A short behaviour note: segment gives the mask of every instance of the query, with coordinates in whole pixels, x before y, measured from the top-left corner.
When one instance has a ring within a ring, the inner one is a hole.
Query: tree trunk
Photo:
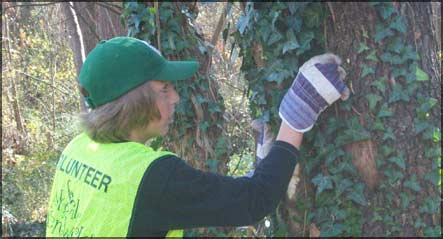
[[[94,48],[99,41],[118,36],[126,35],[126,29],[120,22],[121,9],[114,7],[109,3],[85,2],[67,2],[61,3],[66,19],[66,26],[69,36],[69,43],[74,55],[74,59],[77,75],[78,75],[83,64],[83,62],[88,53]],[[86,111],[86,107],[81,96],[80,97],[81,107],[82,111]]]
[[[321,4],[311,3],[246,3],[243,8],[246,12],[238,19],[236,36],[243,58],[242,69],[252,91],[251,104],[265,109],[271,116],[261,113],[251,112],[271,122],[276,120],[276,88],[284,92],[293,80],[293,76],[284,70],[301,64],[312,56],[322,53],[322,48],[339,55],[348,74],[346,82],[352,91],[349,101],[336,103],[321,114],[314,128],[305,134],[299,166],[289,184],[287,197],[277,212],[277,231],[283,235],[298,236],[329,236],[433,236],[440,235],[438,171],[441,156],[440,139],[441,80],[439,24],[440,13],[436,12],[441,3],[358,3],[330,2]],[[323,14],[323,9],[327,9],[330,14]]]
[[[398,86],[406,88],[412,84],[405,75],[396,74],[395,71],[402,68],[407,69],[412,62],[408,61],[401,64],[390,64],[383,59],[383,54],[389,50],[389,44],[393,44],[389,37],[402,36],[399,32],[394,30],[393,36],[388,36],[377,43],[375,39],[379,31],[378,27],[390,18],[383,19],[369,3],[337,3],[333,2],[328,3],[331,14],[331,21],[326,24],[327,42],[328,49],[342,57],[348,74],[347,83],[352,86],[353,108],[352,112],[346,112],[340,109],[337,114],[344,118],[356,113],[360,119],[360,124],[369,129],[371,122],[377,121],[368,102],[368,94],[374,93],[374,82],[381,77],[386,77],[383,82],[389,92],[378,105],[385,103],[391,108],[393,115],[383,119],[385,131],[380,133],[371,132],[372,136],[369,140],[362,141],[346,145],[346,150],[350,152],[362,179],[369,187],[374,189],[369,195],[370,205],[361,208],[363,219],[362,236],[383,236],[387,235],[406,236],[423,236],[427,229],[416,226],[418,221],[422,222],[429,228],[440,225],[440,219],[436,219],[438,212],[424,213],[423,205],[434,198],[438,197],[438,187],[425,180],[426,174],[435,173],[436,169],[432,168],[435,158],[427,157],[427,152],[430,147],[429,143],[423,140],[417,132],[417,109],[421,104],[417,98],[421,96],[434,98],[438,102],[431,113],[430,119],[438,128],[438,133],[441,126],[440,116],[441,96],[441,65],[438,57],[440,48],[438,31],[439,27],[435,25],[435,13],[431,3],[418,2],[414,3],[393,3],[395,10],[405,19],[406,26],[404,36],[405,44],[401,50],[406,49],[408,43],[419,54],[420,58],[418,66],[429,76],[429,80],[421,82],[416,89],[409,92],[409,98],[397,101],[393,99]],[[395,180],[395,185],[386,186],[390,174],[385,167],[390,167],[387,162],[393,157],[380,157],[385,146],[392,143],[386,141],[387,131],[391,130],[393,152],[404,156],[404,179]],[[393,216],[393,226],[383,222],[374,220],[374,208],[386,208],[388,215]],[[405,207],[400,206],[404,200],[399,195],[416,194],[413,201]],[[422,186],[411,192],[408,182],[416,181],[410,178],[417,179],[417,183]],[[365,64],[373,68],[374,72],[362,77],[363,68]],[[359,52],[360,43],[364,43],[371,49]],[[394,193],[392,202],[387,198],[386,190],[390,190]],[[373,57],[369,58],[372,49],[375,49],[376,56],[379,60],[375,61]],[[400,227],[399,231],[390,230],[398,223]],[[387,6],[382,13],[387,14]],[[375,167],[376,157],[378,168]],[[328,116],[333,117],[332,113]]]
[[[193,77],[182,82],[177,82],[176,88],[181,98],[175,114],[175,120],[168,134],[162,142],[156,141],[150,145],[156,147],[162,144],[198,169],[207,170],[224,174],[227,170],[227,166],[229,147],[228,139],[224,136],[223,116],[223,100],[218,91],[218,83],[208,75],[209,59],[203,38],[198,34],[193,25],[188,23],[194,20],[198,13],[196,2],[153,2],[145,4],[128,3],[125,7],[126,17],[128,21],[130,36],[144,40],[161,50],[163,56],[170,60],[186,60],[191,58],[201,63],[198,73]]]

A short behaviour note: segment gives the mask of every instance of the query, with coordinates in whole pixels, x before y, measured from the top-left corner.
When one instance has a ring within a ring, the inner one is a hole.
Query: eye
[[[162,87],[161,92],[166,93],[168,92],[170,84],[168,83],[167,83]]]

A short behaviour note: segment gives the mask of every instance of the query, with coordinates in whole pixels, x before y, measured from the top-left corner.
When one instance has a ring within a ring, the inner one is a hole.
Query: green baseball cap
[[[190,77],[198,70],[199,64],[197,61],[169,61],[164,58],[159,51],[145,41],[130,37],[116,37],[111,39],[101,41],[88,55],[81,69],[79,76],[79,84],[87,91],[89,95],[84,97],[85,102],[89,108],[93,108],[114,100],[145,82],[150,80],[177,81],[186,79]]]

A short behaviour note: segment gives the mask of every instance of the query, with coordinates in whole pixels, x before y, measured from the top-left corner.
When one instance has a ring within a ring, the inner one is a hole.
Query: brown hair
[[[149,83],[151,81],[148,81],[128,92],[117,99],[97,107],[86,113],[79,114],[80,126],[87,134],[93,140],[100,143],[108,143],[126,140],[129,138],[129,134],[132,130],[146,127],[151,120],[158,119],[160,118],[160,114],[155,102],[156,98],[156,94],[151,87]],[[84,94],[84,89],[81,89],[82,94]]]

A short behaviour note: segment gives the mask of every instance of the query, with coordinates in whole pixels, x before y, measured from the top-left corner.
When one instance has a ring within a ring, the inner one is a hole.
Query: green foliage
[[[426,157],[435,159],[433,171],[422,178],[434,184],[439,184],[438,160],[441,154],[437,149],[437,145],[440,140],[440,126],[435,126],[435,119],[429,117],[438,100],[421,95],[422,84],[429,81],[429,77],[418,65],[419,58],[412,45],[408,44],[406,36],[408,32],[405,21],[391,2],[372,2],[368,3],[380,14],[380,21],[376,24],[374,33],[363,30],[364,41],[360,43],[356,50],[363,60],[359,73],[362,81],[368,81],[370,86],[339,105],[340,110],[351,114],[343,118],[325,117],[326,121],[320,117],[317,127],[305,134],[305,142],[301,152],[304,159],[301,163],[306,174],[310,176],[316,191],[313,203],[304,205],[303,210],[310,208],[308,220],[320,226],[321,236],[360,236],[364,219],[358,219],[363,208],[373,206],[373,198],[367,198],[365,185],[356,178],[357,172],[351,161],[351,157],[341,147],[356,141],[377,140],[379,147],[376,161],[377,167],[386,179],[380,184],[382,206],[380,210],[374,211],[372,220],[381,222],[386,226],[385,235],[397,235],[402,229],[397,219],[404,209],[409,208],[411,203],[420,203],[415,194],[422,192],[421,175],[407,175],[410,155],[396,150],[398,133],[392,128],[399,119],[395,117],[398,108],[410,104],[417,105],[413,121],[416,134],[431,145],[424,153]],[[316,11],[320,12],[320,3],[280,3],[273,5],[269,3],[253,3],[249,2],[237,26],[237,32],[233,34],[240,46],[240,54],[243,58],[242,70],[246,75],[249,85],[252,117],[260,118],[274,125],[278,124],[277,105],[296,74],[297,67],[314,54],[324,50],[314,51],[314,47],[321,49],[323,39],[321,32],[309,28],[322,22],[320,18],[326,14],[313,15]],[[422,213],[435,213],[435,202],[427,198],[421,208]],[[353,107],[358,108],[362,98],[367,105],[370,112],[364,112],[361,117],[353,115]],[[439,229],[423,224],[428,235],[433,235]],[[265,62],[265,67],[257,67],[257,57]],[[396,198],[400,199],[401,209],[394,206]],[[369,123],[369,127],[362,125],[362,118]],[[261,46],[262,53],[256,53],[257,45]],[[386,71],[380,75],[381,63]],[[321,130],[317,129],[324,124],[328,125]],[[370,40],[376,45],[369,47]],[[399,196],[393,193],[400,191]],[[283,12],[286,19],[281,18]]]
[[[208,50],[203,41],[198,36],[195,28],[188,22],[194,22],[196,17],[195,13],[188,9],[189,4],[174,2],[162,2],[158,4],[158,10],[154,7],[152,3],[134,2],[125,2],[122,19],[127,21],[128,29],[128,35],[134,37],[144,40],[158,48],[161,46],[162,55],[169,59],[193,60],[198,61],[198,57],[192,52],[198,49],[202,55],[207,53]],[[222,99],[216,102],[212,100],[209,93],[210,89],[209,83],[212,79],[206,74],[199,72],[196,77],[175,84],[176,89],[181,99],[176,108],[175,115],[176,119],[173,124],[175,134],[162,138],[157,139],[153,142],[154,146],[177,143],[186,135],[199,129],[200,137],[206,137],[210,128],[213,135],[221,134],[222,117],[216,117],[224,113],[224,103]],[[210,143],[214,148],[212,158],[203,163],[211,172],[218,172],[220,163],[224,162],[228,151],[224,137],[218,139],[214,138]],[[205,116],[199,122],[195,122],[197,115],[192,99],[194,96],[196,100],[196,104],[214,117]],[[197,143],[196,137],[189,137],[187,142],[190,149]],[[158,26],[155,20],[157,14],[159,14],[160,26]],[[160,35],[160,42],[156,37]],[[194,160],[198,160],[196,153]]]
[[[327,189],[331,189],[333,188],[332,181],[330,176],[326,176],[320,173],[315,177],[312,179],[312,183],[317,186],[317,190],[316,194],[319,195],[323,190]]]
[[[321,3],[270,3],[263,2],[259,3],[247,2],[244,13],[237,23],[237,31],[232,34],[240,48],[239,56],[243,57],[242,69],[249,84],[249,92],[250,107],[253,118],[259,118],[269,123],[275,132],[279,122],[278,107],[286,89],[296,75],[300,60],[305,60],[319,52],[319,46],[323,45],[322,33],[319,27],[327,13]],[[256,58],[261,58],[268,66],[261,68],[256,68]],[[263,50],[261,56],[254,52],[258,44]]]

